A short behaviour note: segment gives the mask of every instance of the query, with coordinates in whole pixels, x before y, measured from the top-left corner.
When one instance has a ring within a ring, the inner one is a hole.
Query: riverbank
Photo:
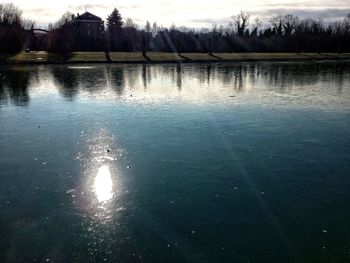
[[[350,59],[350,53],[298,53],[215,53],[211,54],[205,53],[179,53],[148,52],[145,57],[141,52],[112,52],[107,55],[105,52],[76,52],[65,55],[50,53],[42,51],[33,51],[28,53],[22,52],[12,56],[0,56],[0,64],[55,64],[78,63],[167,63],[212,62],[233,62],[256,61],[295,61],[318,60],[345,60]]]

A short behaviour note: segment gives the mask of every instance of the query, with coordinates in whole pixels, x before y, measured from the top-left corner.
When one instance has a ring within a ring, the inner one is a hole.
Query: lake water
[[[284,63],[271,63],[156,65],[80,65],[26,66],[0,67],[0,262],[350,262],[350,62],[328,62]]]

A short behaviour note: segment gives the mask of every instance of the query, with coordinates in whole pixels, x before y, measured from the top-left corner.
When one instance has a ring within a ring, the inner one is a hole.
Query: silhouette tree
[[[245,12],[241,11],[240,13],[234,16],[232,16],[232,20],[233,19],[237,29],[237,35],[241,37],[243,36],[246,29],[249,24],[249,19],[250,15]]]
[[[124,28],[129,28],[127,27],[132,28],[133,28],[137,29],[138,27],[138,26],[131,18],[127,18],[125,21],[124,26]]]
[[[284,35],[287,36],[291,36],[293,31],[297,25],[298,17],[291,14],[288,14],[283,17],[283,23]]]
[[[74,16],[71,12],[68,11],[66,12],[53,24],[52,24],[50,29],[55,29],[59,28],[63,26],[68,22],[71,21]]]
[[[114,8],[114,9],[111,14],[107,17],[107,30],[109,30],[111,32],[117,32],[122,30],[123,23],[122,18],[117,8]]]
[[[251,36],[256,37],[258,36],[258,33],[259,29],[262,25],[262,23],[259,18],[255,18],[254,23],[252,27],[252,29]]]
[[[109,38],[109,41],[107,40],[110,44],[110,46],[112,51],[117,51],[121,49],[121,41],[122,29],[123,23],[122,18],[117,8],[114,8],[114,9],[111,14],[107,17],[107,30]]]
[[[122,42],[122,49],[123,51],[132,52],[137,50],[138,38],[139,40],[138,33],[138,29],[137,31],[138,26],[131,18],[127,18],[125,22],[123,27]]]
[[[282,35],[283,23],[283,17],[279,15],[277,16],[272,17],[270,21],[272,25],[272,30],[276,35],[280,36]]]
[[[144,40],[145,42],[144,51],[142,52],[146,53],[149,49],[150,43],[151,37],[152,39],[151,25],[149,21],[147,21],[145,27],[145,31]]]
[[[154,22],[152,28],[152,35],[155,36],[157,36],[155,35],[159,32],[159,28],[156,22]]]
[[[15,6],[11,3],[7,4],[0,4],[0,53],[15,53],[21,50],[25,42],[24,21],[22,18],[22,11]]]

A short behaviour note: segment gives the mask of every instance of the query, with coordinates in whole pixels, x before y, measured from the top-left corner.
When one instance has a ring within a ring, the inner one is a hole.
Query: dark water
[[[252,64],[124,65],[0,67],[0,262],[282,262],[350,262],[350,63],[324,63],[262,63]]]

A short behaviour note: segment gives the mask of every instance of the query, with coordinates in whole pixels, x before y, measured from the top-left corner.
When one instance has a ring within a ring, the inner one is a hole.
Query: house
[[[95,15],[88,12],[86,12],[81,15],[77,14],[78,16],[72,15],[72,20],[65,24],[65,29],[70,33],[71,45],[72,49],[76,51],[99,51],[104,49],[104,42],[105,34],[104,21],[99,17]]]

